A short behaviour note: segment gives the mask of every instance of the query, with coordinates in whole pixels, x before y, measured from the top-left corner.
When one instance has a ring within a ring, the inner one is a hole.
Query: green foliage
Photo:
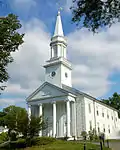
[[[89,131],[88,133],[90,141],[92,141],[94,139],[94,135],[93,131]]]
[[[87,137],[87,132],[86,131],[83,131],[82,130],[81,135],[84,139],[85,141]]]
[[[0,145],[0,150],[6,150],[10,149],[10,144],[11,143],[7,142],[4,144]]]
[[[0,148],[5,150],[10,149],[10,150],[14,149],[18,148],[16,149],[26,148],[26,140],[24,139],[19,139],[16,141],[8,142],[2,145]]]
[[[23,108],[14,106],[10,106],[8,107],[4,109],[3,108],[3,112],[7,115],[4,116],[4,122],[6,126],[7,126],[9,130],[16,130],[14,131],[19,132],[22,127],[23,127],[23,123],[26,123],[24,120],[25,117],[27,117],[27,111]]]
[[[77,25],[81,25],[83,27],[87,28],[91,31],[95,33],[99,28],[104,27],[110,27],[113,23],[118,22],[120,21],[120,1],[118,0],[106,0],[108,1],[100,0],[73,0],[73,6],[71,7],[73,16],[72,19],[72,21],[77,23]]]
[[[11,131],[7,133],[9,133],[9,137],[10,141],[16,141],[17,139],[17,137],[18,133],[14,130],[9,130]]]
[[[0,126],[5,126],[4,117],[6,114],[4,112],[0,112]]]
[[[95,130],[96,129],[92,129],[88,132],[88,136],[90,140],[90,141],[95,140],[99,140],[99,138]]]
[[[5,114],[2,118],[3,121],[5,126],[7,126],[8,130],[9,129],[8,133],[10,138],[12,141],[16,139],[15,137],[19,134],[17,133],[23,133],[23,136],[25,132],[26,133],[27,128],[26,124],[27,126],[28,118],[27,111],[23,108],[14,106],[10,106],[8,107],[3,109],[3,113]],[[1,117],[0,119],[1,121]]]
[[[20,139],[16,141],[16,148],[25,148],[26,146],[26,140],[24,139]]]
[[[10,106],[4,109],[3,110],[4,115],[1,115],[0,120],[3,120],[5,126],[7,126],[8,130],[9,128],[8,134],[10,138],[12,141],[16,139],[17,135],[22,134],[24,137],[25,138],[29,137],[32,138],[37,135],[38,135],[38,133],[41,129],[45,127],[45,124],[43,120],[42,121],[42,117],[37,117],[31,116],[30,120],[29,120],[27,111],[23,108],[14,106]],[[1,124],[2,126],[2,123]]]
[[[25,109],[21,109],[21,110],[18,114],[18,116],[17,123],[18,121],[17,126],[17,131],[18,133],[22,133],[24,137],[27,137],[28,130],[28,126],[29,122],[27,111]]]
[[[18,17],[12,14],[10,14],[6,17],[1,17],[0,20],[0,83],[6,82],[8,80],[9,76],[7,70],[7,68],[8,64],[12,62],[13,60],[12,55],[11,57],[11,52],[16,52],[14,51],[18,50],[20,44],[21,45],[23,42],[23,38],[24,34],[20,34],[17,30],[21,28],[20,20],[19,22]],[[0,90],[2,90],[5,88],[2,86],[0,86]]]
[[[16,149],[22,148],[26,148],[26,140],[24,139],[18,139],[18,140],[10,143],[10,147],[11,149],[15,149],[18,148]]]
[[[6,132],[4,132],[0,134],[0,144],[4,142],[9,140],[8,133]]]
[[[41,119],[43,119],[41,117],[37,117],[31,116],[30,122],[28,128],[28,135],[31,139],[32,138],[37,134],[38,134],[38,130],[39,131],[42,129],[43,123]]]
[[[112,97],[107,98],[109,99],[102,99],[103,102],[108,105],[116,109],[117,111],[118,109],[118,115],[120,119],[120,94],[119,94],[115,92],[112,96]]]
[[[94,140],[97,141],[99,140],[99,137],[96,133],[94,136]]]

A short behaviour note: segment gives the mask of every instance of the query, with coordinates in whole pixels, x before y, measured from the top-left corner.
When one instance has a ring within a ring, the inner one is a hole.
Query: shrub
[[[16,141],[16,148],[25,148],[26,146],[26,140],[24,139],[20,139]]]
[[[97,142],[99,140],[99,136],[97,135],[95,135],[94,138]]]
[[[87,137],[87,132],[86,131],[83,131],[82,130],[81,135],[84,139],[85,141]]]
[[[3,149],[5,150],[10,148],[10,142],[7,142],[0,145],[0,150],[4,150]]]
[[[9,140],[8,133],[6,132],[4,132],[0,134],[0,144]]]
[[[94,139],[94,135],[92,130],[88,132],[90,141],[92,141]]]
[[[92,141],[93,140],[99,140],[99,138],[97,134],[95,129],[91,130],[88,132],[89,139]]]
[[[16,141],[17,140],[16,136],[17,138],[17,132],[14,130],[13,130],[9,131],[10,142],[11,141]]]
[[[31,141],[31,145],[47,145],[52,143],[56,141],[56,139],[51,137],[36,137],[38,138],[33,138]]]
[[[26,146],[26,140],[24,139],[20,139],[16,141],[8,142],[6,143],[1,146],[2,149],[14,149],[19,148],[17,149],[21,148],[25,148]]]

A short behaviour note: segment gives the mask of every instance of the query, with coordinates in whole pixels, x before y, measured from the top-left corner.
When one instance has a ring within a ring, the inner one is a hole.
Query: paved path
[[[116,141],[118,140],[114,141],[110,141],[109,143],[109,147],[113,150],[120,150],[120,140]],[[97,142],[93,142],[93,144],[98,144],[99,146],[99,143]],[[105,146],[107,147],[107,142],[105,142]]]
[[[112,150],[120,150],[120,141],[113,141],[111,142],[110,143],[110,148],[112,148]]]

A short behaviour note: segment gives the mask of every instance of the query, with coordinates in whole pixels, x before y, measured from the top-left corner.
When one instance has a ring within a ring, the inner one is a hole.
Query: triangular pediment
[[[43,99],[52,97],[63,96],[68,94],[68,92],[61,88],[51,84],[47,82],[44,83],[36,90],[25,100],[30,101],[39,99]]]

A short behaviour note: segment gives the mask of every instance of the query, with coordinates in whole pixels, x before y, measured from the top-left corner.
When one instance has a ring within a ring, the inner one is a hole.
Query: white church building
[[[44,66],[45,70],[45,82],[37,89],[26,99],[28,106],[28,111],[29,115],[42,116],[47,120],[47,128],[40,132],[40,136],[49,136],[59,138],[66,137],[71,138],[75,137],[77,140],[81,135],[81,131],[90,131],[91,128],[96,130],[97,133],[104,132],[106,136],[110,139],[120,138],[120,121],[118,117],[118,113],[117,110],[105,104],[101,101],[95,98],[72,87],[72,68],[71,64],[67,59],[67,51],[66,53],[67,43],[63,31],[61,19],[60,12],[58,12],[56,22],[54,34],[51,40],[50,46],[51,50],[50,58]]]

